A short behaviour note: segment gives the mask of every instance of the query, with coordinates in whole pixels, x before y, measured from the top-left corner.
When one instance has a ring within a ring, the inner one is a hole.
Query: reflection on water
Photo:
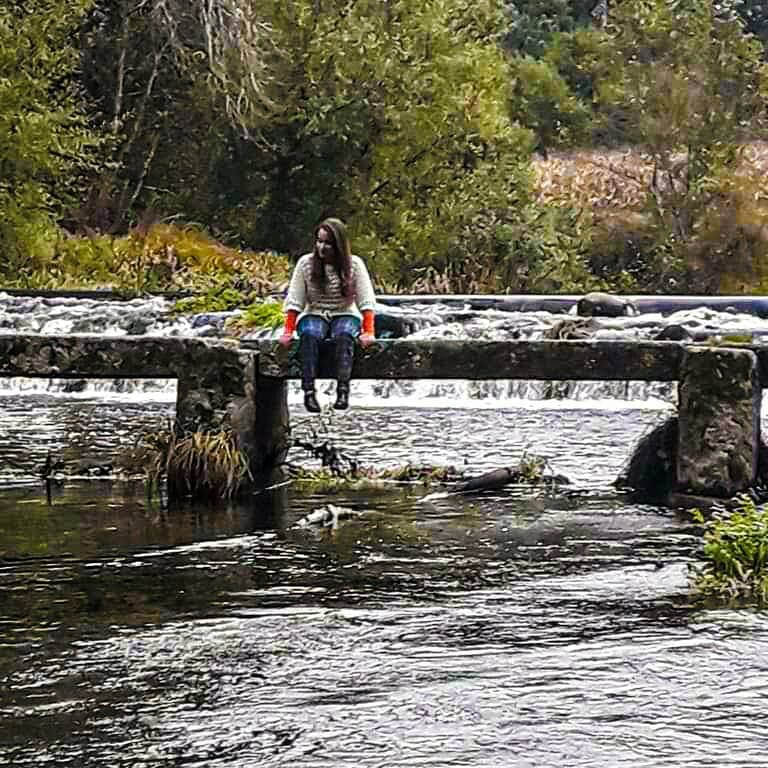
[[[167,407],[36,401],[34,411],[10,397],[1,419],[4,488],[0,502],[0,764],[18,766],[590,766],[765,765],[766,738],[758,722],[768,677],[768,621],[765,614],[699,609],[688,596],[686,568],[695,556],[698,541],[684,513],[627,503],[609,489],[635,439],[664,415],[652,412],[360,410],[336,418],[331,429],[343,448],[379,466],[409,461],[465,465],[473,471],[513,463],[526,450],[547,455],[553,470],[570,476],[574,485],[555,494],[525,488],[424,502],[428,490],[414,487],[337,494],[332,501],[363,513],[330,531],[296,527],[300,517],[330,499],[283,487],[228,508],[165,512],[137,485],[71,481],[58,488],[49,508],[34,471],[47,446],[108,458],[140,428],[154,428]]]

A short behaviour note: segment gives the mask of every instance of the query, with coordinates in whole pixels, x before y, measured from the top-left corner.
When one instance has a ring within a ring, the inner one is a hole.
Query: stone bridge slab
[[[13,377],[78,378],[169,378],[177,380],[176,419],[182,428],[215,429],[226,423],[242,424],[243,443],[252,442],[255,381],[254,355],[232,340],[208,340],[171,337],[46,336],[30,334],[26,335],[0,335],[0,376]]]
[[[672,381],[677,379],[684,349],[682,345],[672,342],[576,341],[514,341],[431,340],[417,341],[404,339],[379,341],[367,349],[357,348],[352,378],[383,379],[457,379],[486,380],[495,379]],[[243,342],[243,346],[259,351],[259,375],[277,378],[299,378],[300,374],[297,342],[287,349],[274,342]],[[326,349],[321,367],[321,377],[333,377],[331,349]]]
[[[761,388],[768,383],[768,348],[743,345],[719,346],[689,345],[673,342],[512,340],[500,341],[379,339],[373,346],[355,352],[354,379],[504,379],[680,381],[680,460],[677,467],[680,484],[700,492],[731,494],[754,482],[758,448]],[[0,376],[63,378],[173,378],[178,381],[176,419],[182,429],[215,430],[226,424],[234,429],[256,472],[279,465],[287,449],[290,429],[285,380],[300,377],[297,342],[287,349],[274,342],[162,337],[55,336],[0,334]],[[331,346],[325,348],[320,376],[333,377]]]

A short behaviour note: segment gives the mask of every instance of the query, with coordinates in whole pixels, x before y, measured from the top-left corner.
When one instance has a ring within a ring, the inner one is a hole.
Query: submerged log
[[[512,483],[539,484],[543,483],[562,484],[570,484],[568,478],[560,475],[543,475],[535,476],[525,472],[519,466],[495,469],[460,483],[451,489],[451,493],[465,493],[495,490]]]
[[[520,471],[516,468],[505,467],[487,472],[481,475],[463,482],[452,489],[453,492],[460,493],[488,490],[494,490],[513,482],[518,482],[520,478]]]

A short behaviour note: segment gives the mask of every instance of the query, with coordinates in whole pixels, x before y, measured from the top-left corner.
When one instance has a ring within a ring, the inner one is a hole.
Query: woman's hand
[[[287,347],[292,343],[293,337],[293,333],[283,333],[278,340],[282,346]]]
[[[367,333],[363,333],[358,337],[362,347],[367,347],[374,343],[376,337],[372,334]]]

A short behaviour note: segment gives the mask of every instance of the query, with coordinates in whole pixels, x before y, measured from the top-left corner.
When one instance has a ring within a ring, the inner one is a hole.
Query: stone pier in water
[[[679,413],[677,485],[681,492],[728,497],[751,486],[756,480],[759,449],[761,392],[768,382],[768,349],[753,347],[720,347],[664,342],[588,341],[509,341],[487,342],[451,340],[416,341],[396,339],[357,350],[352,378],[387,379],[453,379],[630,380],[679,382]],[[211,431],[231,426],[257,477],[280,464],[287,450],[290,427],[286,381],[299,376],[295,346],[287,350],[275,342],[247,342],[157,337],[44,336],[32,335],[0,335],[0,375],[55,378],[173,378],[178,382],[176,419],[179,429]],[[332,378],[331,354],[324,354],[320,375]]]

